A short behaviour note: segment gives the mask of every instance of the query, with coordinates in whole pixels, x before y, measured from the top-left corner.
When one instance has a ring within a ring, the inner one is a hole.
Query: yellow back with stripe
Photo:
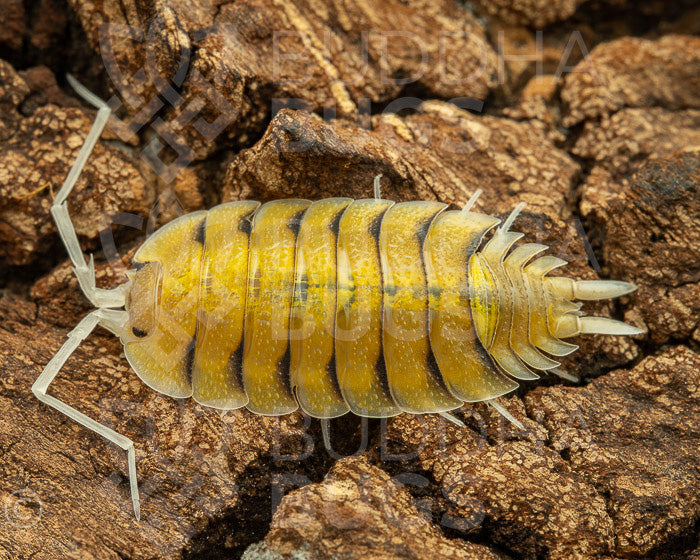
[[[204,239],[204,247],[201,271],[195,358],[192,371],[193,398],[199,403],[216,408],[231,409],[247,405],[248,398],[243,388],[241,373],[243,354],[243,332],[248,273],[249,238],[251,227],[250,219],[261,204],[254,201],[241,201],[214,207],[207,215]]]
[[[260,204],[253,201],[234,202],[181,217],[160,229],[136,252],[127,303],[129,321],[122,336],[126,357],[140,378],[151,388],[172,397],[190,397],[207,406],[229,410],[243,406],[264,415],[288,414],[299,407],[313,417],[330,418],[352,411],[363,416],[384,417],[401,413],[442,412],[456,407],[465,401],[488,400],[516,389],[514,378],[536,378],[528,368],[549,369],[558,365],[536,348],[563,355],[571,346],[551,336],[542,284],[545,273],[563,262],[547,256],[524,267],[524,263],[543,246],[527,245],[503,257],[519,234],[498,231],[479,253],[482,236],[499,221],[473,212],[445,212],[445,205],[435,202],[393,203],[382,199],[355,200],[337,198],[314,202],[292,199]]]

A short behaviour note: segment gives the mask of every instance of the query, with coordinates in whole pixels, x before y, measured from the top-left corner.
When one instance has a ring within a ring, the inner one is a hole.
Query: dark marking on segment
[[[436,216],[440,213],[441,209],[439,209],[425,220],[418,228],[416,232],[416,235],[420,249],[419,254],[424,279],[424,288],[427,293],[427,275],[425,263],[425,258],[423,249],[424,247],[424,243],[430,228]],[[428,302],[426,298],[425,304],[426,308],[426,314],[428,311]]]
[[[206,237],[206,217],[197,224],[195,231],[194,240],[198,243],[204,246]]]
[[[230,381],[239,388],[243,388],[243,371],[242,367],[243,361],[244,341],[244,337],[242,337],[238,348],[231,353],[228,359],[226,369]]]
[[[287,223],[287,227],[291,230],[296,238],[298,235],[301,223],[303,216],[307,209],[304,209],[295,214],[289,219]]]
[[[249,219],[251,215],[249,215],[239,220],[238,226],[238,230],[243,233],[245,233],[249,238],[252,230],[252,221]]]
[[[430,318],[427,277],[427,273],[425,263],[425,258],[423,249],[425,240],[432,224],[440,210],[438,210],[423,222],[417,229],[416,234],[420,248],[419,255],[424,280],[423,289],[424,294],[422,297],[425,308],[426,325],[429,325]],[[447,388],[442,377],[440,370],[430,344],[429,343],[428,348],[427,364],[430,373],[436,378],[443,389],[447,392]],[[436,297],[440,298],[441,294],[438,287]],[[429,337],[428,329],[426,327],[425,338]]]
[[[194,364],[195,360],[196,340],[197,337],[195,332],[195,335],[189,343],[185,352],[184,361],[184,366],[186,374],[191,385],[192,385]]]
[[[148,334],[147,332],[143,330],[136,327],[132,327],[132,332],[135,336],[139,338],[143,338],[147,336]]]
[[[202,272],[203,278],[202,277],[203,283],[202,290],[201,294],[211,293],[214,279],[210,271]]]
[[[357,285],[356,287],[354,276],[350,270],[348,273],[348,279],[349,285],[342,286],[342,288],[350,292],[350,297],[345,305],[350,306],[350,307],[355,304],[357,296]],[[339,289],[341,287],[336,287]]]
[[[388,379],[388,374],[384,357],[383,348],[384,344],[383,339],[384,313],[385,304],[384,283],[384,271],[381,265],[381,256],[379,239],[382,221],[388,209],[382,212],[375,218],[370,226],[369,230],[375,241],[377,258],[380,262],[379,271],[380,304],[379,308],[380,330],[379,328],[380,348],[379,355],[375,364],[375,368],[384,396],[392,403],[396,404],[391,395]]]
[[[445,383],[433,352],[432,347],[429,346],[428,353],[426,360],[429,372],[438,383],[441,388],[448,394],[451,395]]]
[[[416,231],[416,234],[420,248],[422,249],[429,230],[432,223],[435,217],[439,211],[434,214],[426,219],[422,224],[420,224]]]
[[[261,277],[261,271],[259,267],[255,271],[255,273],[252,278],[249,276],[249,282],[247,287],[246,302],[249,298],[258,297],[260,291]]]
[[[137,271],[141,270],[144,267],[152,263],[152,261],[143,262],[133,261],[132,264],[133,269]]]
[[[337,375],[336,362],[336,358],[335,347],[333,353],[330,359],[326,365],[326,372],[330,378],[333,388],[337,397],[343,399],[342,394],[339,383]]]
[[[377,259],[380,260],[380,236],[381,226],[384,216],[389,208],[387,208],[374,218],[369,226],[368,230],[370,234],[373,238],[375,242],[375,244]],[[381,267],[380,265],[380,276],[382,276]]]
[[[368,229],[370,234],[376,242],[378,247],[379,243],[379,239],[382,221],[386,211],[379,214],[374,218],[370,224]]]
[[[304,272],[301,277],[300,281],[295,284],[295,291],[298,296],[298,301],[301,306],[305,306],[306,302],[308,298],[308,291],[309,285],[308,280],[308,276],[306,272]]]
[[[385,295],[391,297],[395,296],[398,290],[398,288],[393,284],[387,284],[385,285],[384,286],[383,291]]]
[[[334,235],[337,240],[337,238],[339,233],[339,229],[340,221],[347,207],[347,206],[342,209],[338,211],[331,221],[328,226],[330,230]]]
[[[375,371],[376,371],[385,397],[389,399],[394,402],[390,392],[388,380],[388,375],[384,358],[383,351],[379,355],[376,363],[375,364]],[[383,347],[383,341],[382,343],[382,349]]]
[[[285,353],[279,361],[278,360],[277,369],[278,373],[282,379],[285,387],[290,395],[292,394],[290,371],[291,357],[291,352],[289,342],[286,348]]]

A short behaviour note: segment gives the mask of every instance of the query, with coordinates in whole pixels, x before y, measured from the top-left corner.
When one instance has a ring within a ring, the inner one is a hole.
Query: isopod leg
[[[32,391],[38,399],[89,429],[97,433],[127,452],[129,476],[133,507],[136,519],[140,521],[140,501],[138,488],[134,446],[130,439],[99,423],[52,396],[45,394],[49,386],[69,357],[98,324],[104,324],[107,328],[111,328],[109,312],[102,310],[95,310],[82,319],[78,324],[68,335],[68,339],[50,361],[32,386]]]
[[[569,381],[576,383],[580,382],[579,378],[562,370],[558,368],[553,368],[547,371],[549,372]]]
[[[105,103],[68,75],[68,81],[83,98],[98,108],[97,116],[76,159],[55,199],[51,208],[51,213],[55,221],[60,236],[74,266],[74,270],[82,290],[91,303],[97,307],[121,307],[124,303],[124,294],[123,289],[106,290],[97,288],[95,282],[94,264],[92,254],[87,261],[80,247],[78,239],[68,211],[66,199],[73,189],[83,168],[103,130],[109,118],[111,110]]]
[[[320,419],[320,422],[325,449],[330,453],[332,450],[330,438],[330,419]]]
[[[515,426],[521,430],[525,430],[523,424],[514,417],[501,405],[494,399],[485,401],[485,402],[496,410],[501,415]]]
[[[450,422],[462,428],[466,428],[466,425],[460,420],[451,414],[450,414],[446,412],[441,412],[438,414]]]
[[[466,213],[470,212],[471,209],[477,201],[483,192],[483,190],[479,188],[474,193],[470,198],[462,209],[462,212]]]
[[[374,198],[377,199],[381,199],[381,177],[384,175],[380,173],[374,177],[373,189],[374,191]]]
[[[504,233],[508,232],[515,221],[524,208],[526,204],[525,202],[521,202],[516,206],[502,225],[499,229],[499,231]]]

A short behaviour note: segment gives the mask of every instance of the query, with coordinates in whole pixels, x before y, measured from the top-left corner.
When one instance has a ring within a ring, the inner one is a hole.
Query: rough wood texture
[[[698,558],[700,411],[700,134],[700,68],[697,8],[690,3],[591,1],[458,2],[454,0],[358,2],[309,0],[224,2],[172,0],[0,2],[0,407],[0,559],[80,559],[240,558],[248,560],[315,559]],[[639,338],[580,337],[581,349],[561,367],[584,380],[577,385],[550,376],[526,385],[503,403],[527,428],[521,433],[484,405],[466,405],[457,413],[469,426],[462,430],[438,417],[400,416],[387,422],[362,422],[350,416],[332,422],[332,453],[323,449],[319,425],[297,414],[275,420],[240,411],[227,414],[157,395],[141,383],[125,362],[118,340],[97,330],[72,357],[49,392],[134,440],[142,494],[142,522],[132,518],[124,453],[36,400],[29,388],[71,329],[89,310],[47,212],[96,114],[65,85],[66,70],[119,107],[69,201],[82,245],[98,257],[98,285],[122,283],[130,256],[149,231],[181,213],[240,198],[371,196],[373,176],[381,172],[383,193],[396,200],[429,199],[462,205],[477,187],[485,190],[477,208],[503,217],[521,200],[528,204],[516,227],[570,263],[566,274],[581,278],[617,278],[637,283],[639,291],[619,301],[586,306],[590,313],[624,319],[647,330]],[[545,25],[541,68],[533,58],[536,42],[533,26]],[[144,68],[141,98],[124,96]],[[150,144],[158,136],[169,149]],[[179,156],[183,166],[167,169]]]

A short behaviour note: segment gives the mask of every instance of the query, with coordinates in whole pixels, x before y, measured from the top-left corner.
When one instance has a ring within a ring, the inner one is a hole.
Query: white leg
[[[374,198],[377,199],[381,199],[381,185],[380,181],[383,174],[379,173],[381,174],[376,175],[374,179]]]
[[[495,399],[485,401],[487,405],[491,406],[505,418],[515,426],[521,430],[525,430],[523,424],[510,414],[508,410],[498,403]]]
[[[483,190],[479,188],[475,192],[470,198],[465,205],[462,210],[462,211],[466,213],[469,212],[483,192]]]
[[[330,421],[327,419],[320,419],[320,422],[325,449],[329,452],[333,451],[332,450],[330,438]]]
[[[92,254],[87,262],[81,250],[77,236],[68,212],[66,200],[74,187],[81,172],[104,128],[110,116],[110,108],[101,100],[69,76],[69,81],[80,95],[99,108],[93,125],[76,159],[55,199],[51,209],[59,233],[74,266],[74,270],[82,290],[91,303],[97,307],[121,307],[124,303],[124,294],[123,289],[105,290],[96,288],[95,282],[94,263]]]
[[[549,370],[548,369],[548,373],[552,373],[562,378],[570,381],[576,383],[580,382],[579,378],[560,369],[555,367]]]
[[[524,202],[520,202],[514,209],[505,221],[498,231],[504,233],[509,231],[514,222],[518,216],[522,211],[527,204]]]
[[[439,415],[441,416],[452,423],[462,428],[466,428],[466,425],[460,420],[451,414],[450,414],[446,412],[440,412]]]
[[[79,345],[103,319],[110,320],[103,310],[96,310],[87,315],[80,322],[68,335],[68,339],[47,365],[32,387],[32,391],[39,400],[45,403],[91,430],[101,435],[109,441],[118,445],[127,452],[129,476],[133,507],[136,518],[140,520],[140,503],[137,480],[134,446],[130,439],[99,423],[64,403],[46,393],[47,389],[66,361]]]

